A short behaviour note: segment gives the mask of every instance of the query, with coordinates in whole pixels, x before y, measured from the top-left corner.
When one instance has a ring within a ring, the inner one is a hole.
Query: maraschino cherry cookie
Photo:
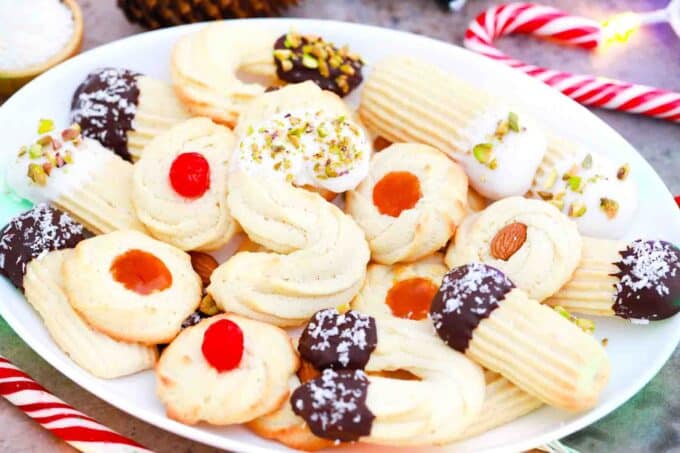
[[[184,330],[164,351],[156,368],[158,396],[165,406],[169,417],[187,424],[205,422],[215,425],[226,425],[247,422],[278,409],[285,401],[289,393],[289,382],[299,365],[299,360],[285,331],[268,324],[233,315],[219,315],[205,319],[198,324]]]
[[[69,249],[50,252],[29,263],[24,281],[26,299],[39,313],[56,344],[77,364],[96,377],[109,379],[136,373],[153,367],[158,356],[157,347],[115,340],[89,326],[70,304],[63,284],[62,267],[64,261],[70,259],[75,252]]]
[[[6,167],[5,180],[10,189],[18,196],[34,203],[48,202],[65,211],[91,231],[97,234],[123,229],[145,230],[144,226],[137,218],[131,201],[132,183],[132,165],[102,146],[98,141],[81,137],[80,128],[77,124],[55,133],[52,120],[41,120],[38,126],[39,137],[31,143],[21,147],[18,151],[15,159],[11,160]]]
[[[81,125],[84,136],[97,140],[104,146],[129,161],[136,160],[145,146],[152,138],[176,123],[189,118],[189,114],[175,96],[171,86],[165,82],[122,68],[101,68],[89,73],[73,94],[71,113],[72,121]]]
[[[0,274],[8,278],[13,285],[19,289],[23,290],[23,281],[27,266],[31,261],[52,251],[75,247],[82,240],[92,235],[89,231],[67,214],[42,203],[11,219],[0,231]]]
[[[543,162],[539,168],[531,190],[531,195],[549,202],[554,205],[577,223],[579,230],[583,235],[611,239],[623,236],[632,222],[638,203],[638,189],[631,175],[631,168],[627,163],[617,164],[600,154],[592,153],[568,143],[552,139]]]
[[[71,305],[92,327],[118,340],[148,344],[169,343],[180,330],[182,322],[199,306],[202,289],[200,278],[193,270],[189,255],[174,247],[135,231],[118,231],[82,241],[76,246],[74,255],[64,262],[63,270],[66,291]]]
[[[473,263],[454,268],[444,276],[440,289],[432,303],[430,314],[438,335],[450,346],[490,370],[498,373],[529,394],[552,406],[571,411],[582,411],[594,406],[609,377],[610,367],[608,358],[601,343],[552,309],[532,299],[522,290],[518,288],[499,270],[485,264]]]
[[[353,191],[348,192],[346,198],[346,210],[363,229],[369,242],[373,260],[385,264],[413,261],[433,253],[445,245],[466,213],[467,195],[467,178],[462,168],[439,151],[427,145],[398,143],[392,145],[373,156],[367,178]]]
[[[216,250],[229,241],[237,231],[237,225],[230,215],[227,203],[227,186],[228,162],[234,142],[233,134],[230,130],[205,118],[195,118],[179,124],[153,139],[146,148],[141,158],[135,165],[133,181],[133,202],[138,216],[153,236],[184,250]]]
[[[495,200],[515,195],[523,195],[530,187],[536,171],[546,151],[546,138],[542,129],[530,115],[444,71],[435,65],[405,56],[392,56],[378,63],[366,80],[359,110],[360,117],[369,129],[393,142],[425,143],[445,152],[464,167],[472,187],[485,197]]]
[[[367,133],[348,107],[338,96],[328,91],[324,91],[311,82],[287,86],[273,92],[265,93],[251,102],[241,115],[236,130],[238,141],[231,163],[233,170],[242,170],[254,175],[264,175],[290,182],[299,187],[303,187],[318,191],[327,199],[333,199],[336,194],[355,188],[368,172],[372,148]]]
[[[363,232],[350,217],[316,193],[296,187],[277,178],[257,177],[244,172],[236,172],[229,175],[228,202],[230,211],[251,240],[266,247],[268,252],[240,252],[230,258],[212,273],[211,282],[207,290],[222,310],[281,326],[294,326],[304,324],[317,310],[349,303],[359,290],[363,282],[370,253]]]
[[[663,240],[637,240],[629,242],[589,238],[584,238],[582,257],[571,280],[546,302],[551,305],[558,305],[571,312],[607,316],[617,316],[638,323],[644,323],[668,318],[680,312],[680,251],[677,246]]]
[[[447,348],[432,334],[415,329],[405,320],[379,320],[351,311],[340,315],[334,308],[316,313],[303,333],[298,347],[301,357],[321,372],[321,376],[304,383],[293,392],[290,401],[294,413],[305,420],[314,435],[331,440],[354,441],[397,446],[437,445],[451,441],[476,417],[481,408],[484,397],[484,380],[481,368],[460,354]],[[402,369],[416,376],[416,380],[402,380],[384,373]]]
[[[488,264],[497,268],[503,272],[520,288],[527,292],[532,299],[541,301],[551,296],[570,279],[578,264],[581,254],[582,242],[575,223],[571,221],[555,207],[542,201],[515,197],[510,197],[493,203],[484,210],[466,217],[448,248],[445,261],[450,268],[468,263],[477,262]]]

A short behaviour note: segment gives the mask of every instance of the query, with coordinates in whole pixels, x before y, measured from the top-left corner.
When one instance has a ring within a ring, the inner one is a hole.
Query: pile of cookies
[[[257,434],[295,448],[314,450],[350,441],[400,446],[439,445],[474,436],[521,417],[545,404],[567,411],[584,411],[594,407],[611,374],[605,345],[593,336],[595,322],[579,315],[616,316],[640,324],[666,319],[680,312],[680,249],[658,238],[621,241],[636,213],[638,193],[630,167],[548,133],[530,114],[423,61],[398,55],[375,63],[364,81],[362,57],[321,37],[293,32],[278,37],[256,25],[216,23],[179,38],[172,55],[170,84],[124,68],[102,68],[87,75],[74,94],[70,114],[73,124],[59,129],[47,119],[39,120],[37,134],[7,162],[6,182],[14,195],[35,203],[34,208],[14,218],[0,232],[0,271],[18,288],[43,319],[56,344],[77,364],[98,378],[115,378],[153,368],[159,397],[169,417],[187,424],[244,424]],[[361,101],[357,112],[342,98],[359,88]],[[259,81],[245,82],[243,73]]]

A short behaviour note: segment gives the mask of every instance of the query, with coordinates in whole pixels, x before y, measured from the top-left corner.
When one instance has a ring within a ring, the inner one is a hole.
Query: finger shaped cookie
[[[553,138],[549,144],[548,151],[536,175],[530,194],[551,203],[576,222],[579,230],[584,235],[611,239],[623,236],[632,222],[638,203],[638,189],[631,175],[631,166],[625,163],[617,164],[601,154],[591,153],[582,148],[559,139]]]
[[[84,81],[79,85],[74,94],[71,105],[71,118],[73,122],[80,124],[84,136],[97,140],[105,147],[113,151],[127,161],[136,160],[150,139],[178,122],[186,119],[190,116],[176,97],[170,85],[162,81],[122,68],[100,68],[87,75]]]
[[[549,307],[540,304],[514,285],[501,271],[485,264],[473,263],[454,268],[444,278],[438,293],[432,303],[430,314],[438,335],[450,346],[490,370],[498,373],[529,394],[552,406],[571,411],[581,411],[593,407],[597,402],[599,395],[608,382],[610,367],[608,358],[601,343]]]
[[[485,197],[495,200],[515,195],[523,195],[530,187],[536,171],[546,151],[546,138],[541,128],[530,115],[487,93],[424,61],[402,56],[392,56],[378,63],[365,82],[359,111],[361,119],[369,129],[393,142],[425,143],[445,152],[464,167],[472,187]]]
[[[264,92],[266,88],[277,84],[276,70],[272,56],[273,46],[277,36],[259,26],[236,26],[232,23],[224,22],[216,22],[180,38],[173,49],[171,64],[171,71],[174,88],[178,96],[189,111],[194,115],[208,117],[217,122],[233,127],[244,107],[254,98]],[[241,82],[238,76],[239,70],[262,77],[267,84]]]
[[[636,240],[629,243],[618,241],[583,237],[582,257],[572,278],[552,297],[545,302],[551,305],[560,306],[571,312],[607,316],[617,316],[638,323],[644,323],[668,318],[680,312],[680,251],[677,246],[662,240]]]
[[[179,124],[153,139],[147,147],[143,156],[135,165],[133,183],[133,201],[138,216],[153,236],[184,250],[215,250],[228,242],[237,231],[237,226],[230,214],[227,204],[227,185],[228,161],[234,141],[233,134],[229,129],[215,124],[207,118],[195,118]]]
[[[135,231],[118,231],[79,242],[72,257],[64,262],[63,271],[66,290],[71,305],[94,328],[118,340],[151,344],[169,343],[177,334],[183,322],[197,307],[201,298],[201,280],[192,268],[189,255],[174,247]]]
[[[362,286],[369,257],[369,250],[361,230],[351,218],[316,194],[275,179],[257,178],[242,172],[230,173],[228,203],[232,214],[252,241],[264,246],[272,252],[239,252],[213,271],[208,292],[223,310],[281,326],[291,326],[303,324],[319,309],[348,304]]]
[[[467,179],[461,167],[447,158],[444,154],[426,145],[410,144],[395,144],[375,155],[372,159],[368,177],[353,191],[347,193],[346,210],[363,229],[369,242],[373,260],[385,264],[416,260],[433,253],[445,245],[466,213],[467,193]]]
[[[289,381],[298,366],[298,358],[285,331],[267,324],[232,315],[220,315],[206,319],[182,332],[163,353],[156,368],[158,396],[165,406],[169,417],[187,424],[194,424],[202,421],[215,425],[225,425],[247,422],[275,410],[283,404],[289,393]]]
[[[365,315],[339,314],[334,310],[325,310],[316,314],[305,331],[311,344],[307,348],[301,339],[299,348],[302,358],[320,370],[331,356],[335,356],[336,367],[323,369],[321,376],[306,382],[293,392],[290,400],[294,412],[305,420],[316,436],[332,440],[349,441],[361,440],[368,443],[405,446],[443,444],[455,438],[480,411],[484,395],[484,379],[481,369],[462,355],[450,350],[431,334],[412,328],[408,320],[375,320]],[[403,370],[413,374],[418,379],[408,380],[376,375],[396,370]],[[365,363],[365,370],[343,367],[343,357],[348,357],[347,363]],[[348,315],[354,320],[354,325],[337,329],[336,325],[345,323]]]
[[[48,202],[66,212],[94,233],[98,234],[123,229],[145,230],[144,225],[138,220],[132,205],[132,165],[102,146],[99,142],[81,136],[78,124],[54,133],[51,121],[42,121],[47,125],[39,129],[41,135],[32,143],[21,147],[15,158],[7,163],[5,179],[10,189],[18,196],[34,203]]]
[[[153,367],[157,358],[157,347],[114,340],[89,326],[69,303],[63,282],[62,271],[63,262],[71,257],[75,252],[69,249],[51,252],[29,263],[24,281],[26,300],[38,311],[50,335],[58,346],[77,364],[96,377],[109,379],[136,373]]]
[[[542,201],[526,199],[521,197],[511,197],[494,203],[478,213],[468,216],[463,222],[447,251],[446,262],[449,268],[475,262],[485,263],[501,270],[520,288],[527,292],[530,298],[541,301],[552,295],[570,279],[579,261],[581,250],[581,238],[574,223],[552,206]]]
[[[328,91],[323,91],[311,81],[285,87],[273,92],[266,93],[251,102],[241,116],[236,131],[239,142],[231,162],[232,169],[242,170],[254,175],[262,175],[290,182],[297,186],[319,191],[326,199],[333,199],[336,194],[355,188],[368,172],[369,161],[371,154],[371,145],[366,133],[347,106],[338,96]]]

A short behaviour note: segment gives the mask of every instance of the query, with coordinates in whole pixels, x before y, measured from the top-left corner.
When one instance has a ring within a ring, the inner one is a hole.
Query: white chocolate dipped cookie
[[[252,101],[242,114],[235,131],[239,141],[230,164],[235,171],[242,170],[251,174],[277,178],[295,185],[319,191],[328,199],[339,193],[354,189],[367,174],[371,152],[371,144],[363,127],[355,118],[348,106],[335,94],[322,90],[311,81],[287,86],[273,92],[266,93]]]
[[[531,188],[531,195],[551,203],[575,221],[581,234],[594,237],[613,239],[622,237],[627,231],[637,210],[638,198],[638,188],[630,174],[632,170],[628,164],[617,164],[601,154],[588,152],[584,149],[573,145],[552,140],[546,160],[550,158],[550,162],[543,163]],[[561,156],[550,148],[563,146]]]
[[[156,347],[116,340],[94,329],[85,322],[69,303],[62,277],[62,266],[64,261],[70,259],[75,252],[70,249],[53,251],[29,263],[24,281],[26,300],[38,311],[55,343],[78,365],[96,377],[110,379],[136,373],[153,367],[158,355]]]
[[[200,302],[202,289],[200,278],[193,270],[189,255],[174,247],[135,231],[118,231],[82,241],[76,246],[73,256],[64,262],[63,268],[65,287],[71,305],[92,327],[118,340],[151,344],[167,343],[177,335],[183,322],[196,308]]]
[[[184,250],[216,250],[229,241],[237,231],[237,225],[230,215],[227,203],[228,162],[234,143],[234,137],[230,130],[205,118],[195,118],[179,124],[158,136],[150,142],[141,158],[135,165],[133,184],[133,201],[138,216],[153,236]]]
[[[218,315],[206,319],[182,332],[163,353],[156,368],[157,380],[157,394],[165,406],[169,417],[187,424],[205,422],[215,425],[226,425],[247,422],[278,409],[285,401],[289,393],[289,382],[299,365],[299,361],[286,332],[268,324],[232,315]]]
[[[369,242],[373,261],[385,264],[414,261],[433,253],[445,245],[466,213],[467,197],[467,177],[460,166],[446,157],[446,155],[427,145],[399,143],[394,144],[378,153],[372,158],[368,177],[353,191],[347,193],[346,210],[363,229]]]
[[[481,90],[427,62],[404,56],[392,56],[378,63],[367,79],[364,87],[359,111],[362,121],[373,131],[393,142],[424,143],[446,152],[450,157],[463,165],[470,180],[470,185],[483,196],[495,200],[515,195],[523,195],[530,187],[536,171],[546,151],[545,133],[532,117],[518,108]]]
[[[483,210],[466,218],[458,230],[446,253],[446,262],[449,268],[475,262],[488,264],[501,270],[520,288],[526,291],[532,299],[542,301],[557,292],[571,277],[579,262],[581,254],[581,239],[575,223],[571,221],[555,207],[543,201],[514,197],[510,197],[493,203]]]
[[[231,257],[213,272],[208,292],[223,310],[281,326],[293,326],[302,324],[319,309],[348,304],[359,290],[363,282],[370,253],[362,231],[350,217],[315,193],[295,187],[279,180],[258,178],[243,172],[230,174],[228,202],[231,212],[251,240],[266,247],[270,252],[241,252]]]
[[[38,127],[39,137],[32,143],[21,147],[15,158],[8,161],[5,168],[5,179],[10,190],[20,197],[35,203],[48,202],[67,212],[91,231],[97,234],[123,229],[146,230],[139,220],[132,205],[132,165],[102,146],[99,142],[81,136],[80,127],[76,124],[57,133],[51,120],[41,120]]]

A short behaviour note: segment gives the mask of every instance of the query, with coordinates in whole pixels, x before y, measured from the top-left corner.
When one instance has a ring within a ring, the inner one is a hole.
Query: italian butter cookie
[[[63,269],[65,286],[71,306],[95,329],[118,340],[148,344],[169,343],[180,330],[182,322],[195,311],[200,302],[202,289],[200,278],[193,270],[189,255],[174,247],[134,231],[118,231],[79,242],[73,256],[64,262]]]
[[[427,144],[443,151],[464,167],[472,187],[484,197],[495,200],[515,195],[524,195],[530,187],[536,171],[546,151],[547,143],[544,131],[529,114],[479,89],[427,62],[404,56],[392,56],[378,63],[366,80],[359,109],[360,118],[369,129],[393,142],[406,142]]]
[[[372,157],[368,176],[355,190],[347,193],[345,209],[363,229],[369,242],[373,261],[384,264],[414,261],[431,254],[445,245],[466,213],[467,197],[467,178],[462,168],[437,150],[426,145],[400,143],[393,145]]]
[[[540,166],[530,192],[532,196],[547,201],[555,206],[575,221],[582,235],[611,239],[622,237],[627,231],[637,210],[638,198],[638,189],[631,175],[631,167],[628,163],[617,164],[601,154],[591,153],[582,148],[557,139],[552,139],[543,162]]]
[[[257,176],[273,177],[292,183],[296,186],[318,191],[327,199],[333,199],[336,194],[355,188],[366,176],[372,151],[371,144],[366,132],[345,103],[335,94],[322,90],[311,81],[299,84],[290,85],[275,91],[266,93],[252,101],[242,114],[236,130],[239,141],[231,161],[233,171],[241,170]]]
[[[440,289],[432,303],[430,314],[436,331],[448,345],[488,369],[500,374],[522,390],[549,405],[571,411],[584,411],[595,405],[601,392],[608,382],[610,370],[609,360],[600,342],[552,309],[528,297],[527,293],[517,287],[499,270],[486,264],[472,263],[454,268],[444,276]]]
[[[230,174],[228,202],[232,214],[251,240],[266,247],[271,252],[241,252],[231,257],[214,271],[207,291],[222,310],[281,326],[293,326],[305,323],[317,310],[347,304],[358,292],[363,282],[370,253],[362,231],[350,217],[315,193],[295,187],[277,179],[257,178],[243,172]]]
[[[21,147],[14,158],[8,162],[5,171],[5,180],[10,190],[19,197],[35,203],[49,203],[68,213],[96,235],[122,229],[145,231],[145,227],[137,218],[131,201],[132,183],[132,165],[102,146],[98,141],[82,137],[80,127],[76,124],[59,132],[55,132],[52,120],[41,120],[38,126],[39,137],[31,143]]]
[[[247,422],[278,409],[285,401],[289,393],[289,382],[299,365],[299,361],[286,332],[271,325],[233,315],[218,315],[206,319],[195,325],[184,330],[164,351],[156,368],[157,394],[166,408],[169,417],[187,424],[204,422],[216,425],[227,425]]]
[[[155,136],[177,123],[188,118],[189,114],[176,97],[170,85],[164,82],[127,69],[119,68],[101,68],[89,73],[73,94],[71,106],[71,120],[81,125],[84,136],[94,139],[126,160],[131,161],[138,159],[145,145]]]
[[[680,251],[677,246],[663,240],[636,240],[629,243],[622,241],[599,239],[584,237],[582,256],[572,278],[553,296],[545,302],[551,305],[562,307],[571,312],[605,316],[616,316],[640,324],[672,317],[680,311]]]
[[[333,308],[317,313],[306,328],[299,346],[301,357],[321,372],[320,376],[304,383],[293,392],[290,401],[294,413],[305,420],[314,435],[334,441],[359,441],[375,444],[406,446],[445,444],[456,437],[479,413],[484,397],[484,380],[481,368],[463,356],[449,349],[430,333],[412,329],[410,321],[398,319],[388,320],[376,320],[369,316],[348,313],[340,314]],[[389,371],[404,370],[418,379],[407,380],[389,377]]]
[[[62,277],[62,266],[65,260],[70,259],[75,252],[69,249],[50,252],[29,263],[24,281],[26,299],[40,315],[50,335],[58,346],[78,365],[96,377],[110,379],[136,373],[153,367],[157,358],[157,347],[118,341],[90,327],[69,303]]]
[[[154,237],[184,250],[216,250],[229,241],[237,231],[237,226],[230,214],[227,204],[227,188],[228,162],[234,142],[233,134],[229,129],[218,125],[206,118],[195,118],[179,124],[153,139],[146,148],[143,156],[135,165],[133,181],[133,201],[137,215]]]
[[[485,263],[502,271],[520,288],[524,290],[533,299],[541,301],[549,297],[559,290],[571,277],[579,262],[582,246],[582,242],[575,223],[571,221],[557,209],[546,202],[518,197],[512,197],[497,201],[478,213],[466,217],[448,248],[446,255],[446,263],[450,268],[469,263]]]

